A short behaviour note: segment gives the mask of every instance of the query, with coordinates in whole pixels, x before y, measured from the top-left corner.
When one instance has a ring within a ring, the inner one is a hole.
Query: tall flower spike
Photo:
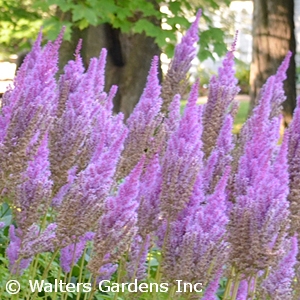
[[[181,117],[180,112],[180,102],[181,96],[178,94],[176,94],[173,99],[169,106],[168,111],[169,111],[168,115],[165,120],[165,123],[167,128],[166,129],[169,136],[178,128]]]
[[[300,213],[299,209],[300,201],[300,188],[299,190],[300,182],[300,121],[300,97],[298,97],[297,102],[297,106],[294,112],[293,121],[292,121],[288,130],[289,140],[289,154],[288,152],[289,168],[290,192],[288,198],[290,203],[291,217],[291,233],[292,235],[296,233],[300,234]]]
[[[289,65],[290,58],[293,54],[289,51],[286,56],[285,58],[279,67],[275,75],[274,75],[268,78],[275,77],[275,83],[276,89],[273,90],[272,99],[271,101],[272,105],[270,115],[270,117],[278,116],[281,112],[281,106],[284,101],[285,101],[286,97],[285,95],[283,82],[287,77],[286,73]],[[255,102],[255,106],[259,104],[263,99],[264,88],[263,90],[263,87],[260,91],[258,96]]]
[[[198,96],[198,83],[194,83],[184,114],[176,131],[171,135],[163,158],[162,159],[162,188],[160,202],[162,214],[167,219],[176,219],[179,212],[183,210],[188,202],[193,190],[193,187],[202,162],[201,141],[202,127],[199,118],[198,111],[198,107],[196,103]]]
[[[76,264],[80,257],[81,257],[87,242],[87,241],[91,241],[94,237],[94,233],[90,232],[87,232],[84,236],[80,237],[78,243],[69,245],[62,249],[61,248],[60,264],[62,268],[62,270],[66,273],[70,272],[72,266]]]
[[[19,261],[21,245],[21,239],[18,235],[18,229],[15,229],[14,225],[10,225],[9,232],[9,236],[10,242],[7,248],[6,252],[9,262],[10,272],[13,274],[19,274],[26,269],[29,265],[31,261],[31,259],[22,259]]]
[[[165,78],[162,85],[162,100],[163,98],[162,112],[166,113],[171,102],[176,94],[182,94],[186,88],[187,82],[187,73],[190,68],[192,60],[196,57],[196,53],[197,53],[195,44],[199,41],[198,30],[198,26],[202,11],[200,9],[196,15],[196,19],[191,26],[182,39],[181,43],[175,47],[175,53],[173,58],[170,64],[169,69]]]
[[[218,182],[227,166],[230,166],[232,161],[232,151],[235,145],[234,144],[232,131],[233,127],[233,120],[231,115],[227,114],[224,121],[223,125],[220,131],[217,139],[216,146],[204,164],[205,179],[205,183],[206,187],[204,188],[207,193],[209,190],[213,190]]]
[[[292,285],[294,280],[295,274],[294,268],[297,262],[298,246],[297,236],[293,236],[290,240],[288,244],[290,248],[285,250],[285,255],[276,268],[272,270],[268,278],[264,281],[262,285],[265,291],[271,299],[278,300],[284,299],[289,300],[293,299],[293,292]]]
[[[70,61],[65,68],[65,72],[60,79],[60,87],[61,93],[59,103],[59,107],[54,125],[51,131],[51,166],[52,176],[54,183],[54,196],[58,193],[63,186],[67,184],[69,170],[75,167],[77,173],[85,168],[94,154],[95,149],[102,138],[105,130],[110,131],[107,127],[113,122],[111,119],[111,109],[112,99],[116,92],[116,87],[113,86],[108,96],[104,91],[104,72],[106,56],[106,50],[102,49],[99,59],[92,58],[88,69],[85,74],[83,69],[82,60],[79,54],[80,41],[75,54],[75,61]],[[100,133],[94,134],[99,125],[98,123],[101,118],[103,128]]]
[[[58,106],[56,112],[56,116],[58,119],[61,118],[65,110],[67,99],[68,101],[69,94],[75,92],[78,85],[79,85],[82,75],[84,72],[84,68],[81,56],[80,57],[80,52],[82,44],[82,40],[80,39],[76,48],[75,53],[75,60],[70,60],[64,67],[64,73],[60,76],[59,83],[59,95]]]
[[[147,84],[141,97],[135,108],[127,121],[129,133],[124,145],[124,150],[118,167],[117,176],[118,179],[125,178],[145,153],[148,160],[161,149],[160,148],[165,136],[165,131],[163,122],[163,117],[160,112],[162,101],[160,94],[161,88],[159,84],[158,73],[158,57],[154,56],[147,80]]]
[[[105,201],[113,186],[114,182],[113,177],[115,173],[117,163],[123,147],[123,143],[127,133],[123,126],[122,119],[115,123],[115,127],[118,128],[120,134],[114,138],[110,145],[108,142],[104,147],[98,145],[101,151],[100,154],[96,151],[87,167],[79,173],[62,201],[57,218],[57,229],[56,231],[57,245],[64,246],[76,242],[79,237],[92,230],[97,223],[103,212]],[[99,141],[99,145],[106,141],[104,135],[102,140]]]
[[[104,275],[100,273],[101,267],[107,264],[116,262],[123,254],[127,252],[133,238],[137,232],[137,212],[138,204],[137,199],[139,187],[139,180],[144,164],[144,156],[140,161],[126,178],[119,188],[117,196],[111,196],[106,200],[104,212],[99,222],[94,240],[93,256],[89,262],[88,267],[95,277]]]
[[[148,234],[153,234],[157,229],[160,222],[159,217],[160,213],[159,204],[159,198],[161,190],[161,168],[159,162],[159,158],[156,154],[153,159],[150,161],[141,177],[140,187],[139,191],[138,200],[139,204],[138,215],[138,233],[144,240]]]
[[[217,145],[216,144],[222,127],[228,115],[237,110],[238,102],[234,99],[240,89],[237,86],[237,79],[235,78],[234,61],[234,53],[237,35],[230,50],[225,57],[221,66],[218,71],[218,77],[213,76],[210,81],[208,100],[205,105],[203,117],[203,134],[202,138],[203,144],[203,149],[206,160]]]
[[[289,139],[285,138],[278,153],[278,145],[280,122],[279,116],[269,117],[272,109],[274,91],[279,88],[275,83],[275,77],[270,77],[263,88],[259,104],[254,110],[252,115],[247,121],[242,131],[243,136],[240,145],[243,153],[238,162],[238,169],[234,178],[234,202],[231,215],[231,226],[229,226],[229,239],[231,243],[231,263],[236,267],[236,271],[248,276],[255,274],[270,266],[274,267],[281,258],[287,239],[289,224],[289,215],[287,197],[288,191],[287,143]]]
[[[210,283],[206,289],[204,295],[201,299],[202,300],[218,300],[218,297],[216,296],[219,285],[219,282],[221,278],[222,272],[222,270],[220,270],[216,273],[215,277]]]
[[[41,220],[47,212],[51,202],[52,182],[50,179],[50,166],[48,158],[49,157],[48,142],[48,135],[46,135],[43,140],[33,160],[28,162],[28,166],[25,172],[21,174],[22,183],[16,186],[15,198],[13,200],[15,209],[14,210],[16,217],[16,222],[18,226],[22,231],[26,231],[33,223],[39,224]]]
[[[10,191],[12,194],[14,189],[13,185],[20,181],[20,174],[24,172],[27,167],[28,162],[36,152],[51,124],[57,104],[58,97],[55,76],[58,69],[57,65],[58,57],[58,50],[61,39],[60,36],[56,42],[48,42],[44,48],[40,47],[41,38],[40,34],[32,50],[27,56],[15,80],[15,86],[6,99],[1,113],[0,122],[3,124],[1,136],[2,142],[0,149],[1,154],[0,159],[2,178],[2,184],[7,186],[12,184]]]
[[[228,245],[225,241],[226,227],[228,223],[226,200],[226,184],[231,170],[227,168],[223,176],[216,187],[212,195],[205,195],[198,192],[192,194],[190,201],[185,209],[179,214],[177,219],[170,224],[168,234],[166,238],[167,242],[165,246],[164,259],[162,263],[163,277],[170,282],[180,279],[186,282],[195,283],[200,277],[204,288],[209,282],[220,275],[220,266],[226,262]],[[200,205],[201,201],[205,204]]]
[[[227,53],[221,67],[218,70],[218,72],[219,82],[224,86],[236,88],[236,86],[238,82],[237,78],[235,77],[234,64],[234,51],[235,51],[238,34],[238,32],[236,32],[234,40],[231,47],[231,50],[227,52]]]
[[[145,239],[142,239],[138,234],[133,240],[129,254],[128,262],[126,264],[127,274],[127,278],[129,282],[133,279],[138,279],[136,280],[140,281],[144,280],[147,276],[147,267],[146,262],[149,250],[150,244],[150,235],[147,235]]]
[[[20,256],[27,258],[33,258],[36,254],[50,251],[53,252],[55,248],[55,231],[57,226],[56,223],[49,223],[45,230],[41,232],[39,226],[33,224],[27,231],[22,233],[22,246],[20,252]]]

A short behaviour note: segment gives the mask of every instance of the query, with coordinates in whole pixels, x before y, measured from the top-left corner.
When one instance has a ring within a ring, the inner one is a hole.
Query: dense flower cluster
[[[60,254],[60,271],[71,277],[74,266],[78,264],[85,268],[84,276],[80,273],[80,279],[93,282],[92,299],[96,283],[104,279],[119,282],[150,281],[171,283],[170,299],[176,298],[176,280],[192,284],[201,283],[204,290],[200,293],[187,292],[189,299],[215,299],[221,281],[226,283],[223,299],[298,299],[300,273],[298,252],[300,228],[299,200],[300,184],[300,97],[291,126],[280,141],[280,106],[284,100],[283,83],[291,54],[289,53],[275,75],[270,77],[262,89],[256,105],[237,138],[232,132],[234,120],[238,107],[235,97],[239,91],[234,73],[234,42],[216,76],[211,79],[208,100],[205,105],[198,105],[199,81],[193,84],[183,115],[180,114],[180,100],[186,84],[186,74],[196,54],[195,44],[198,38],[199,11],[195,21],[177,48],[168,73],[161,86],[158,79],[158,57],[153,58],[146,86],[138,104],[125,123],[122,114],[113,115],[111,103],[118,87],[113,86],[108,93],[104,92],[106,51],[102,50],[99,58],[92,58],[86,71],[80,55],[81,40],[76,50],[74,61],[69,61],[60,77],[56,80],[58,53],[63,31],[56,40],[41,47],[41,33],[18,73],[13,87],[4,94],[0,116],[0,148],[1,200],[3,205],[9,205],[13,215],[13,221],[10,225],[6,254],[11,274],[21,274],[28,268],[37,275],[39,256],[46,252],[53,253],[49,266],[44,269],[43,279],[47,276],[51,262]],[[0,219],[0,234],[9,225]]]

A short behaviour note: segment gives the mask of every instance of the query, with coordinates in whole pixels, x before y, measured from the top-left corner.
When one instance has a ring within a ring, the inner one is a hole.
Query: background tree
[[[294,0],[254,0],[253,29],[253,49],[250,82],[250,92],[252,107],[261,87],[269,76],[275,73],[277,69],[289,50],[293,53],[290,61],[290,65],[287,71],[287,79],[285,82],[285,92],[287,96],[287,100],[283,104],[285,121],[287,125],[290,121],[296,104],[296,72],[295,61],[296,45],[294,31]]]
[[[225,3],[220,0],[170,1],[148,0],[123,1],[115,0],[21,0],[24,5],[23,13],[27,14],[32,18],[38,20],[43,16],[43,26],[47,38],[54,39],[63,25],[66,26],[65,40],[62,45],[60,65],[63,66],[68,60],[73,58],[73,54],[79,38],[83,38],[82,54],[86,67],[91,57],[98,56],[102,47],[108,49],[106,85],[117,84],[119,88],[118,93],[114,100],[114,108],[116,112],[121,111],[125,113],[125,118],[129,115],[140,96],[144,87],[151,60],[154,55],[159,55],[163,50],[168,56],[172,55],[178,31],[184,32],[190,24],[189,19],[194,16],[199,8],[203,8],[203,20],[208,28],[202,33],[199,56],[201,60],[211,57],[213,52],[221,56],[226,52],[226,46],[223,40],[224,33],[221,29],[213,27],[209,13]],[[11,3],[6,10],[11,11]],[[161,23],[166,24],[162,29]],[[224,1],[228,5],[230,0]]]

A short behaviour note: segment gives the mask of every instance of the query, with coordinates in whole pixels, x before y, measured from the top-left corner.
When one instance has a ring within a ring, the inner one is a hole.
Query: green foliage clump
[[[95,26],[108,23],[125,33],[145,33],[148,37],[153,37],[158,45],[170,58],[173,54],[178,32],[184,33],[190,24],[190,19],[199,8],[206,11],[219,9],[221,5],[229,5],[230,1],[209,0],[191,1],[186,0],[162,2],[157,0],[149,1],[142,0],[128,1],[106,0],[24,0],[18,1],[10,0],[6,1],[0,0],[0,41],[3,45],[1,51],[8,51],[13,54],[25,48],[30,48],[30,40],[37,35],[39,29],[43,24],[43,30],[47,38],[54,40],[63,25],[67,28],[63,39],[71,40],[73,29],[78,28],[82,31],[91,25]],[[200,60],[204,60],[209,57],[213,58],[213,53],[222,56],[226,51],[226,46],[224,42],[224,33],[222,29],[213,27],[211,14],[202,16],[207,29],[202,32],[199,55]]]

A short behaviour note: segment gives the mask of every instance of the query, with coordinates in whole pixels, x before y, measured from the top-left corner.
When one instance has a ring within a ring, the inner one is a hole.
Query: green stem
[[[92,300],[94,294],[96,290],[96,278],[95,278],[93,283],[92,290],[88,299],[88,300]]]
[[[57,280],[60,280],[61,272],[62,270],[60,266],[59,268],[59,272],[57,276]],[[54,296],[50,299],[55,300],[56,300],[57,296],[58,293],[54,292]]]
[[[265,273],[264,272],[264,277],[262,278],[267,279],[268,278],[270,271],[269,267],[267,267]]]
[[[251,298],[251,300],[255,298],[256,291],[257,277],[257,273],[254,278],[254,281],[252,294],[250,300]]]
[[[231,300],[235,300],[237,296],[238,290],[240,283],[240,275],[238,272],[235,277],[234,284],[233,292],[232,295]]]
[[[80,271],[78,281],[78,283],[81,283],[82,281],[82,274],[84,270],[83,271],[84,265],[85,257],[87,249],[87,247],[85,247],[82,257],[81,263],[80,266]],[[77,294],[76,300],[80,300],[81,290],[81,288]]]
[[[167,299],[170,300],[171,300],[175,299],[176,287],[174,284],[171,289]]]
[[[52,255],[50,260],[42,276],[42,280],[45,280],[48,274],[50,267],[52,263],[56,257],[59,251],[59,249],[57,249]]]
[[[90,275],[87,283],[90,284],[91,283],[92,275],[91,273]],[[87,297],[88,293],[86,293],[84,297],[84,300],[87,300]],[[91,292],[93,295],[93,290]]]
[[[123,271],[123,256],[120,260],[120,262],[117,274],[117,284],[120,284],[121,280],[121,276]],[[113,299],[116,300],[118,299],[118,292],[116,292]]]
[[[150,274],[151,268],[150,264],[152,256],[151,251],[150,252],[148,255],[148,259],[149,257],[147,269],[148,278],[150,278]]]
[[[57,255],[59,251],[59,249],[57,249],[52,255],[50,260],[47,266],[44,271],[42,276],[41,281],[46,279],[47,276],[51,265]],[[36,299],[36,298],[38,291],[36,290],[32,298],[31,299],[31,300]]]
[[[37,254],[32,262],[30,266],[30,269],[29,274],[32,274],[32,280],[36,279],[35,278],[36,270],[37,267],[39,254]],[[25,297],[28,300],[30,300],[30,296],[31,292],[29,288],[28,290]]]
[[[235,268],[233,265],[231,268],[231,273],[229,278],[228,279],[225,290],[223,298],[225,300],[229,300],[231,288],[232,286],[233,280],[235,273]]]
[[[247,297],[248,300],[248,297],[252,297],[251,286],[252,281],[253,277],[253,275],[251,274],[248,280],[248,284]]]

